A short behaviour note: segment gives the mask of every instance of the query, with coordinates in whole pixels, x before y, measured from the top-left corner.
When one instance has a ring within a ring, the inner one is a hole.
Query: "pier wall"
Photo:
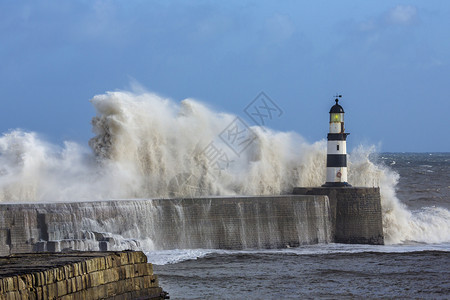
[[[355,187],[339,187],[335,188],[329,187],[320,187],[308,188],[298,187],[294,189],[293,194],[300,195],[327,195],[330,202],[331,219],[333,231],[334,241],[338,243],[365,244],[371,244],[380,245],[384,244],[384,239],[382,221],[382,214],[380,194],[379,188]]]
[[[0,204],[0,256],[15,253],[40,252],[48,251],[55,252],[74,250],[91,251],[105,251],[152,249],[187,249],[198,248],[223,249],[274,248],[296,247],[300,245],[333,242],[334,238],[330,203],[327,195],[287,195],[283,196],[228,197],[184,199],[164,199],[120,200],[89,202],[55,203]]]

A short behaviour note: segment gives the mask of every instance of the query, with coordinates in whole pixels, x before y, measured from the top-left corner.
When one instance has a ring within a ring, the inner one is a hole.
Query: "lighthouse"
[[[338,102],[342,95],[336,95],[335,104],[331,107],[330,112],[329,132],[327,136],[327,173],[326,182],[323,187],[347,187],[352,186],[347,183],[347,163],[346,142],[346,138],[349,133],[345,133],[344,124],[344,111],[342,107]]]

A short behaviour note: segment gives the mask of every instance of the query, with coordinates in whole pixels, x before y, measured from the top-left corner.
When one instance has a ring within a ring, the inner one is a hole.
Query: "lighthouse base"
[[[345,188],[333,186],[331,187],[317,187],[313,188],[297,187],[293,189],[293,194],[298,195],[326,195],[329,199],[333,232],[334,242],[338,243],[384,245],[384,240],[382,218],[381,201],[379,188],[357,187],[348,186]]]
[[[345,182],[327,182],[321,187],[352,187],[349,183]]]

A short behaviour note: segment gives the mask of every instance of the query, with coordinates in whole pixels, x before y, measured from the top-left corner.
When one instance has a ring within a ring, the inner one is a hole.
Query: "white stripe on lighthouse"
[[[347,168],[345,167],[327,167],[327,182],[347,182]]]
[[[327,141],[327,154],[346,154],[346,141],[336,140],[331,140]]]

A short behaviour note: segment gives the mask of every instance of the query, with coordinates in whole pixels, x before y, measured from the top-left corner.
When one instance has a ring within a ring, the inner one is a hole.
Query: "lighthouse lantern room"
[[[346,138],[349,133],[345,133],[344,122],[344,111],[342,107],[338,102],[342,95],[337,95],[335,100],[336,104],[331,107],[330,112],[329,132],[327,138],[327,172],[326,183],[322,186],[327,187],[347,187],[352,186],[347,183],[347,163],[346,142]]]

